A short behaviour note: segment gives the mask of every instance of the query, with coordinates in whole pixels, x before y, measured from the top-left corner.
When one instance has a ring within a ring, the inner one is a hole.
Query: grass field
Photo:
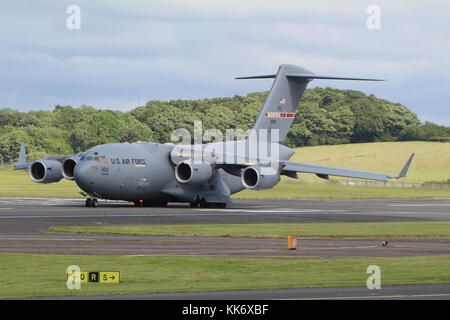
[[[194,224],[172,225],[125,225],[103,226],[59,226],[50,228],[51,232],[69,233],[100,234],[122,234],[159,236],[163,235],[176,236],[213,236],[258,237],[283,238],[290,235],[295,235],[303,237],[420,237],[450,237],[450,221],[421,221],[419,222],[390,222],[348,223],[270,223],[248,224]]]
[[[241,258],[170,256],[92,256],[13,254],[0,254],[0,269],[2,276],[0,280],[0,298],[11,297],[24,297],[98,294],[114,294],[162,292],[224,290],[289,288],[345,286],[365,286],[368,275],[366,271],[369,265],[378,265],[382,270],[382,285],[450,283],[450,275],[448,271],[450,256],[383,258],[312,259],[302,260],[253,259]],[[78,265],[82,271],[122,271],[122,284],[99,284],[89,283],[81,285],[81,290],[69,290],[66,286],[66,268],[71,265]]]
[[[434,182],[438,183],[449,182],[450,178],[450,143],[432,142],[379,142],[375,143],[369,143],[323,146],[305,147],[296,149],[296,153],[290,160],[295,161],[362,170],[398,174],[411,153],[415,153],[415,157],[409,169],[408,176],[400,181],[402,182],[419,183]],[[321,180],[313,175],[301,175],[308,181],[319,181]]]
[[[28,175],[27,171],[19,170],[21,171],[0,171],[0,197],[16,197],[23,198],[21,197],[38,198],[54,197],[65,198],[79,198],[82,196],[78,193],[81,191],[74,182],[64,179],[57,183],[45,184],[41,184],[32,182]]]
[[[391,173],[398,173],[411,152],[415,152],[416,156],[406,178],[399,181],[404,182],[422,183],[429,182],[447,182],[450,178],[450,143],[428,142],[390,142],[388,143],[374,143],[328,146],[298,148],[292,160],[317,164]],[[450,189],[429,189],[362,187],[351,187],[335,185],[310,174],[300,174],[300,181],[287,178],[283,178],[281,183],[274,188],[269,190],[253,191],[246,190],[233,196],[234,198],[247,199],[296,199],[319,198],[450,198]],[[64,179],[59,182],[45,185],[31,182],[26,171],[18,171],[0,170],[0,197],[53,197],[72,198],[81,197],[79,189],[75,183]],[[333,181],[339,179],[332,176]]]

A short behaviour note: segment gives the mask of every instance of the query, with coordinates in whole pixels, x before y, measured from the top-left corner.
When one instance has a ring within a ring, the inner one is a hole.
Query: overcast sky
[[[279,64],[285,63],[296,64],[317,73],[331,75],[373,77],[388,79],[387,83],[316,80],[310,86],[328,86],[343,89],[353,89],[403,104],[419,115],[420,119],[450,126],[450,1],[393,0],[299,1],[226,0],[170,1],[129,1],[0,0],[0,107],[11,107],[22,111],[53,108],[56,104],[78,106],[85,104],[100,108],[127,110],[153,99],[182,99],[240,95],[270,89],[271,80],[233,80],[237,76],[275,73]],[[67,20],[73,24],[72,15],[66,11],[70,5],[76,5],[81,9],[80,29],[70,30],[67,26]],[[368,29],[367,23],[377,16],[366,12],[369,5],[377,5],[381,11],[381,29]]]

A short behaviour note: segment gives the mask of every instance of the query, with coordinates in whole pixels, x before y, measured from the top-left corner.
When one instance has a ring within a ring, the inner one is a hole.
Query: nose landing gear
[[[87,198],[85,204],[86,207],[98,207],[98,200],[95,198]]]

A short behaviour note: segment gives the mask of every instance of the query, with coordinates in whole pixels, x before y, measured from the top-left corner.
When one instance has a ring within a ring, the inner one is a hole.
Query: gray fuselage
[[[123,143],[99,145],[86,151],[76,164],[74,174],[77,185],[85,192],[96,197],[107,199],[135,201],[139,200],[148,201],[190,201],[200,193],[214,192],[215,186],[209,182],[194,186],[181,184],[176,180],[174,169],[175,165],[170,159],[170,154],[174,146],[163,144],[144,142],[137,143]],[[230,193],[235,193],[245,189],[239,176],[229,174],[219,168],[214,175],[219,175],[229,188]]]

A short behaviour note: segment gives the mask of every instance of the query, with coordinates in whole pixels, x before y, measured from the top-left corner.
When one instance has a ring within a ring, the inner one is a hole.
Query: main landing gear
[[[86,207],[98,207],[98,200],[95,198],[87,198],[85,204]]]
[[[133,201],[134,205],[134,206],[139,207],[166,207],[168,203],[169,202],[161,201],[157,202],[153,202],[147,201],[140,200],[136,201]]]
[[[207,202],[206,199],[197,197],[193,200],[195,201],[190,202],[190,207],[195,208],[199,207],[202,208],[226,208],[226,203]]]

